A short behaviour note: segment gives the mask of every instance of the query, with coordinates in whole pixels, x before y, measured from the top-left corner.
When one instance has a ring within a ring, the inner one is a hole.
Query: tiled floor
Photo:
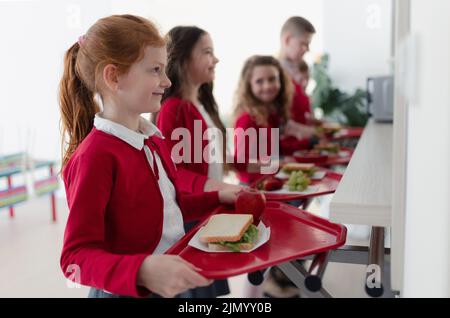
[[[16,216],[13,220],[9,218],[7,209],[0,209],[0,297],[86,297],[88,291],[86,287],[75,288],[65,280],[59,267],[59,259],[67,211],[65,200],[58,200],[59,221],[55,224],[50,221],[50,212],[49,199],[45,197],[26,202],[16,208]],[[334,297],[366,297],[363,288],[365,266],[335,264],[329,263],[324,279],[324,286]],[[246,296],[245,288],[247,276],[243,275],[230,279],[231,294],[226,297],[242,297]],[[330,199],[323,199],[311,205],[311,210],[320,213]],[[356,239],[366,240],[368,234],[365,230],[353,229]]]

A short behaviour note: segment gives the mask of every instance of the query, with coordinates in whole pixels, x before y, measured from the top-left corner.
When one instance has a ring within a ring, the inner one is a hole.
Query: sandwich
[[[282,171],[288,174],[290,174],[295,171],[301,171],[306,175],[312,177],[317,170],[317,169],[314,164],[310,163],[288,163],[283,166]]]
[[[315,151],[316,150],[322,152],[337,154],[340,150],[340,148],[338,144],[330,143],[320,143],[314,146]]]
[[[255,225],[253,225],[253,214],[216,214],[211,217],[205,227],[201,231],[199,238],[200,242],[208,244],[208,248],[213,251],[228,251],[239,252],[243,250],[251,250],[258,239],[259,231]]]
[[[324,134],[328,136],[331,136],[342,129],[342,127],[339,123],[329,122],[324,122],[326,123],[322,123],[322,125],[316,127],[316,129],[317,133],[322,134]]]
[[[322,127],[325,133],[334,133],[339,131],[342,127],[339,123],[329,122],[322,124]]]

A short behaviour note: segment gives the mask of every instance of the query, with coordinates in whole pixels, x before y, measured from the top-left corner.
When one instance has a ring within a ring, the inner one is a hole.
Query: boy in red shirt
[[[309,98],[306,94],[301,84],[295,80],[302,76],[300,72],[299,66],[303,61],[304,56],[309,50],[310,44],[316,31],[314,27],[309,21],[302,17],[295,16],[288,19],[283,25],[280,36],[280,62],[284,69],[290,76],[294,85],[295,89],[292,105],[290,113],[291,119],[301,125],[295,125],[299,129],[302,137],[310,138],[315,132],[314,128],[309,126],[313,120],[313,114]]]

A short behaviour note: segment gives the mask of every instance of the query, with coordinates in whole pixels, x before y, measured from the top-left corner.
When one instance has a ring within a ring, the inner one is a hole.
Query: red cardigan
[[[80,270],[80,283],[116,294],[138,297],[147,295],[149,291],[136,287],[137,273],[144,259],[153,252],[160,240],[162,234],[163,212],[163,201],[157,180],[147,160],[144,150],[138,150],[118,138],[93,128],[91,132],[79,146],[63,170],[63,175],[70,213],[67,222],[61,259],[61,267],[67,278],[75,279],[72,266],[77,265]],[[180,193],[177,172],[163,141],[157,137],[151,137],[145,141],[151,150],[158,153],[168,175],[177,190],[177,201],[186,220],[194,220],[218,206],[218,191],[194,195]]]
[[[194,150],[191,147],[191,162],[194,162],[194,158],[195,154],[202,154],[209,141],[202,138],[205,132],[208,127],[206,122],[203,117],[194,104],[190,102],[177,97],[170,97],[163,102],[157,120],[157,125],[165,137],[170,150],[180,141],[171,139],[172,132],[177,128],[181,127],[188,128],[190,135],[190,145],[194,145]],[[196,185],[191,186],[192,175],[184,184],[184,188],[188,187],[192,188],[196,192],[201,191],[200,186],[205,184],[208,173],[208,163],[204,161],[202,155],[200,163],[181,163],[176,165],[180,173],[188,173],[185,171],[191,171],[197,174],[204,176],[205,180],[199,179],[195,180]],[[201,133],[199,136],[201,142],[194,143],[194,129],[196,119],[200,124],[197,129]],[[240,164],[235,162],[233,167],[239,171],[245,171],[247,168],[247,164]],[[196,144],[199,148],[195,148]]]
[[[238,117],[235,124],[235,128],[241,128],[245,130],[249,128],[255,128],[258,133],[259,128],[268,128],[267,137],[267,154],[271,156],[271,145],[272,141],[278,143],[280,155],[291,155],[295,150],[306,149],[309,147],[309,140],[307,139],[299,140],[294,137],[285,137],[281,136],[279,141],[272,140],[271,128],[280,128],[280,121],[277,115],[274,114],[269,117],[267,126],[261,126],[257,124],[255,120],[250,114],[245,112]],[[256,136],[257,140],[253,140],[252,138],[246,138],[245,148],[237,144],[237,137],[234,138],[235,148],[235,155],[234,153],[235,163],[238,159],[239,155],[245,151],[245,161],[248,162],[249,158],[249,144],[257,144],[256,150],[258,155],[256,159],[259,159],[259,138],[258,134]],[[249,173],[245,171],[239,171],[237,175],[241,182],[248,184],[253,182],[262,176],[260,173]]]
[[[301,85],[292,80],[292,82],[295,88],[291,109],[291,118],[295,121],[305,125],[308,124],[308,119],[312,113],[309,97],[305,93]]]
[[[190,143],[185,143],[185,149],[189,149],[190,155],[190,163],[184,163],[184,162],[177,164],[177,168],[192,171],[201,175],[206,176],[208,175],[208,163],[203,160],[203,149],[208,145],[208,140],[203,140],[203,134],[208,127],[203,117],[197,109],[195,105],[188,101],[175,97],[170,97],[162,103],[160,111],[157,118],[157,126],[165,137],[169,149],[171,150],[180,141],[171,139],[173,131],[177,128],[186,128],[190,134]],[[197,129],[201,134],[199,138],[195,138],[194,131],[195,121],[199,121],[197,123],[199,129]],[[200,156],[200,160],[194,160],[197,155],[197,158]]]

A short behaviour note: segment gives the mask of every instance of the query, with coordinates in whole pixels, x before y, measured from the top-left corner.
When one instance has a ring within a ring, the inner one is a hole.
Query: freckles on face
[[[281,87],[280,80],[280,75],[278,70],[275,66],[269,65],[262,65],[254,67],[254,68],[250,77],[250,83],[251,91],[254,96],[258,100],[263,103],[270,103],[274,101],[278,95],[280,91]]]
[[[165,73],[165,67],[167,63],[167,55],[165,47],[161,48],[155,48],[150,46],[145,49],[143,58],[132,65],[128,73],[120,80],[120,91],[122,99],[122,103],[137,112],[145,113],[146,112],[154,112],[159,110],[162,96],[166,88],[170,87],[171,84]]]

